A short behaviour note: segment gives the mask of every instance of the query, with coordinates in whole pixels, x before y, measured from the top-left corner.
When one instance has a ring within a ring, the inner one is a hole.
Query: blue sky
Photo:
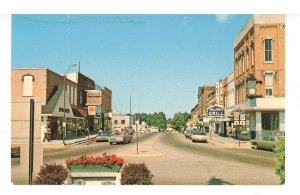
[[[69,15],[70,24],[68,22],[68,15],[12,15],[12,68],[39,67],[48,68],[59,73],[67,72],[69,62],[72,64],[80,62],[80,72],[92,79],[101,86],[106,86],[113,91],[112,107],[120,112],[129,113],[129,97],[132,96],[132,112],[143,112],[150,113],[163,111],[171,118],[175,112],[189,112],[197,102],[197,87],[206,84],[213,84],[220,79],[224,79],[229,73],[233,72],[233,41],[252,15]],[[72,68],[70,72],[78,71],[78,68]]]

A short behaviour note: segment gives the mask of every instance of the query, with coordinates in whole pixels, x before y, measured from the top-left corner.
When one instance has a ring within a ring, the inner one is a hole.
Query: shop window
[[[265,130],[278,130],[279,128],[279,112],[265,112],[261,114],[262,118],[262,129]]]

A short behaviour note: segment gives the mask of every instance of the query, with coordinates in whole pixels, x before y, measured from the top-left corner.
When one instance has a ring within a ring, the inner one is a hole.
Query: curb
[[[209,139],[208,138],[208,143],[219,146],[226,149],[251,149],[251,148],[250,146],[246,146],[240,145],[242,146],[234,145],[229,145],[223,142],[215,140]]]
[[[83,144],[89,144],[95,141],[95,137],[91,137],[91,138],[84,139],[79,141],[71,142],[73,143],[68,143],[65,145],[61,144],[45,145],[42,147],[45,149],[64,149],[72,147]]]

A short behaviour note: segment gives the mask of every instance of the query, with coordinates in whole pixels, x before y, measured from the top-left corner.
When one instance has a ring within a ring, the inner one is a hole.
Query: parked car
[[[256,150],[261,148],[262,149],[272,150],[273,151],[275,147],[275,141],[274,136],[269,136],[271,137],[265,137],[261,140],[252,139],[250,140],[251,148],[256,149]]]
[[[130,143],[133,137],[133,136],[126,132],[117,132],[113,134],[109,137],[109,140],[110,144],[125,143]]]
[[[122,129],[121,132],[125,132],[131,135],[133,135],[135,131],[133,129],[129,129],[125,128],[127,129]]]
[[[95,142],[105,141],[109,141],[109,137],[113,134],[109,131],[102,131],[98,133],[95,139],[97,141]]]
[[[195,131],[194,130],[190,130],[186,133],[185,137],[186,135],[186,138],[189,138],[190,139],[192,135]]]
[[[199,131],[194,131],[192,135],[191,136],[191,140],[194,142],[207,142],[207,137],[205,132]]]

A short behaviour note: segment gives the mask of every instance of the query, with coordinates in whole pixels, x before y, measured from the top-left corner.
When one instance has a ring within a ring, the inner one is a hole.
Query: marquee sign
[[[86,90],[87,94],[87,100],[86,105],[101,105],[101,101],[100,90]]]
[[[219,117],[224,116],[224,108],[216,106],[212,107],[208,108],[208,109],[207,113],[208,117]]]

